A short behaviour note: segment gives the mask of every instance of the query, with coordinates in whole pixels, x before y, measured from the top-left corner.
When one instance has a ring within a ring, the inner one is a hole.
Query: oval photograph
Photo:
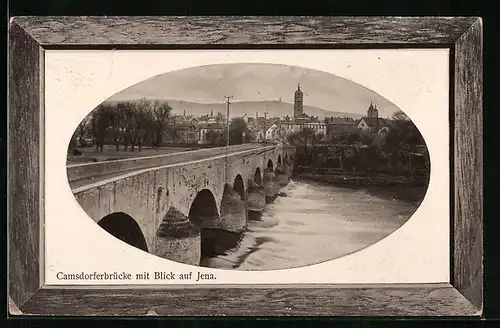
[[[374,244],[394,232],[409,220],[424,198],[429,183],[430,165],[426,144],[418,129],[404,112],[388,100],[355,82],[324,72],[299,67],[270,64],[219,64],[184,69],[159,75],[136,84],[112,96],[90,112],[77,127],[69,143],[67,159],[67,177],[74,196],[88,215],[114,238],[159,257],[187,264],[213,268],[239,270],[272,270],[293,268],[321,263],[353,253]]]

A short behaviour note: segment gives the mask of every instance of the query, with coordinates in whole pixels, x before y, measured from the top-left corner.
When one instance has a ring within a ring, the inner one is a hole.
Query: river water
[[[293,268],[319,263],[340,257],[362,249],[382,239],[403,225],[417,209],[418,203],[398,200],[386,195],[379,195],[362,188],[353,189],[333,186],[314,182],[292,181],[282,189],[279,197],[272,203],[267,205],[258,221],[249,221],[248,228],[237,245],[218,256],[202,259],[201,266],[214,268],[244,270],[269,270]]]

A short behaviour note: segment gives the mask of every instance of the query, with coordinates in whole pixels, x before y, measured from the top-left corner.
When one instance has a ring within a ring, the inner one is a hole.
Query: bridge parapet
[[[278,196],[280,188],[288,182],[287,165],[294,150],[286,145],[269,145],[247,144],[230,147],[226,156],[226,147],[200,151],[194,151],[153,157],[153,160],[141,158],[114,161],[75,166],[89,168],[86,174],[110,172],[110,176],[102,176],[96,179],[77,180],[72,190],[78,202],[89,216],[98,223],[110,216],[130,217],[137,225],[137,238],[143,239],[146,246],[144,250],[161,257],[179,262],[197,265],[202,255],[224,248],[219,244],[225,242],[227,236],[234,238],[245,231],[249,219],[258,219],[258,214],[264,209],[266,202],[271,202]],[[113,225],[106,226],[109,233],[115,236],[122,236],[122,224],[115,220]],[[135,238],[128,240],[122,240],[134,246]],[[127,164],[113,166],[116,162]],[[123,169],[132,164],[133,169]],[[102,169],[95,172],[95,166]],[[283,175],[282,181],[276,177]],[[154,162],[161,159],[167,162]]]
[[[101,176],[114,173],[117,173],[165,165],[186,159],[195,159],[210,156],[223,155],[226,151],[226,147],[211,148],[189,151],[179,152],[168,154],[149,156],[134,158],[106,161],[94,163],[88,163],[67,165],[67,171],[68,181],[71,182],[79,179],[83,179]],[[243,144],[228,147],[228,151],[236,151],[256,148],[256,144]]]

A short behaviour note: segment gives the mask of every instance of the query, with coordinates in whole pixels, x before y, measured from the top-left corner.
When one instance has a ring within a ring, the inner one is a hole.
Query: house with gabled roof
[[[220,136],[220,138],[223,138],[226,129],[226,125],[222,123],[218,123],[217,122],[213,123],[203,123],[199,125],[199,143],[203,144],[206,143],[210,143],[210,140],[207,140],[207,134],[211,131],[215,132],[216,134]]]
[[[378,117],[378,111],[376,107],[371,103],[367,112],[367,116],[360,119],[358,123],[357,127],[363,131],[374,135],[382,133],[385,133],[389,131],[389,124],[385,119]]]

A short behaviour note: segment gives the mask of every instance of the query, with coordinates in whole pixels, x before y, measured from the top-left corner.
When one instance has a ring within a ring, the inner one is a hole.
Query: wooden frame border
[[[9,301],[10,315],[117,315],[154,315],[163,308],[170,315],[217,315],[396,316],[481,316],[483,307],[483,249],[482,69],[482,19],[474,17],[420,17],[105,17],[17,17],[11,19],[9,29],[9,64],[8,161]],[[451,284],[287,286],[218,287],[214,289],[170,289],[71,287],[45,287],[40,259],[43,243],[44,183],[43,179],[44,93],[44,49],[138,48],[279,47],[300,47],[336,48],[417,47],[438,47],[450,49],[450,61],[452,153],[452,225]]]

